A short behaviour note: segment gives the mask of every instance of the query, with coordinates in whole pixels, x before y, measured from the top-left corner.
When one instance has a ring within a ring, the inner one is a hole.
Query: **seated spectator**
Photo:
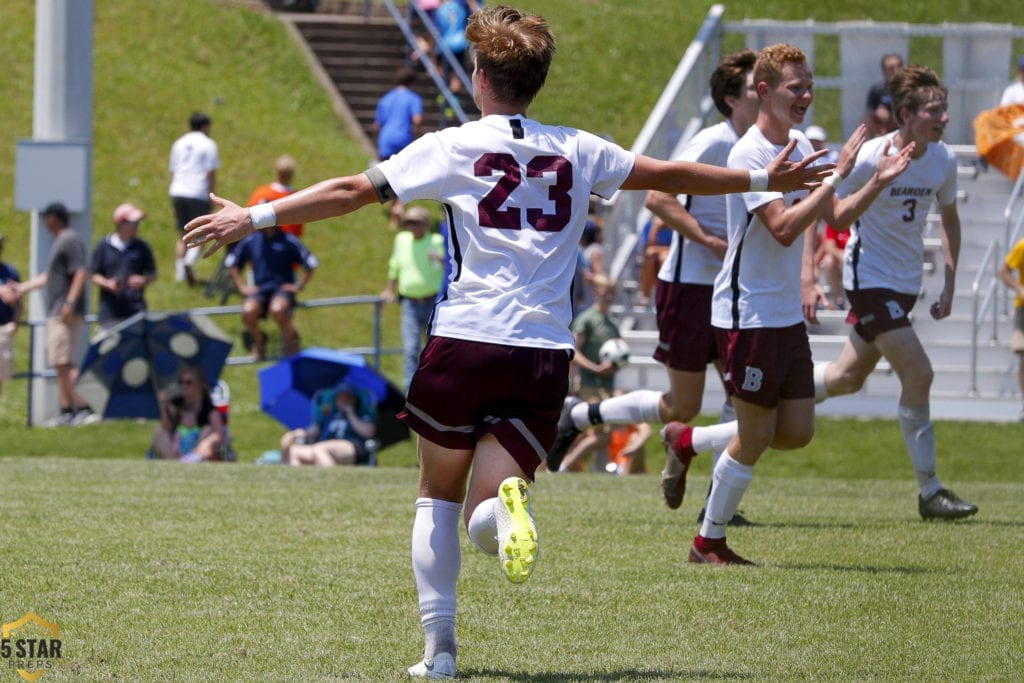
[[[274,168],[276,181],[257,187],[249,197],[247,205],[250,206],[275,200],[293,193],[295,189],[291,186],[296,168],[295,159],[289,155],[281,155],[275,161]],[[282,231],[294,235],[299,238],[303,237],[304,224],[288,224],[279,226]]]
[[[169,397],[163,391],[158,395],[160,410],[160,423],[155,427],[150,452],[147,457],[165,459],[176,459],[185,462],[217,461],[222,459],[223,450],[227,444],[225,422],[222,414],[213,403],[210,389],[198,368],[185,368],[178,375],[178,392]]]
[[[373,453],[370,442],[375,435],[375,408],[365,394],[343,380],[332,389],[319,392],[314,401],[313,416],[310,427],[288,431],[281,439],[281,460],[283,464],[325,466],[370,464]]]
[[[139,312],[147,310],[144,294],[145,288],[157,279],[157,269],[151,248],[146,241],[138,237],[140,223],[146,213],[132,204],[126,203],[117,207],[112,214],[116,230],[98,242],[93,251],[90,264],[91,280],[99,291],[98,321],[101,329],[107,329]]]
[[[847,230],[837,231],[831,225],[824,224],[824,236],[819,241],[815,257],[815,261],[828,288],[827,299],[829,309],[845,310],[846,306],[843,285],[843,270],[845,246],[851,233]]]
[[[275,227],[269,227],[255,232],[240,241],[224,262],[236,287],[245,299],[242,306],[242,318],[254,359],[261,360],[265,357],[267,336],[260,328],[259,321],[269,315],[275,322],[280,332],[282,353],[287,356],[297,353],[300,347],[299,336],[291,321],[297,293],[306,286],[319,262],[298,238]],[[251,264],[254,282],[250,286],[243,277],[242,270],[247,264]],[[295,273],[297,265],[304,270],[297,282]]]

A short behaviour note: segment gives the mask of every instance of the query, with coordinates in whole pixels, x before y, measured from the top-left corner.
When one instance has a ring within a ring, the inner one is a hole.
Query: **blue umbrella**
[[[332,387],[343,379],[355,388],[363,390],[377,408],[377,440],[381,448],[408,438],[408,428],[395,417],[404,407],[404,396],[394,385],[366,363],[363,356],[324,348],[310,347],[259,371],[258,377],[262,410],[290,429],[310,426],[314,395],[319,390]]]
[[[182,367],[198,367],[209,386],[216,384],[232,346],[231,338],[208,318],[201,315],[140,312],[94,337],[83,361],[75,388],[97,414],[109,418],[159,418],[159,408],[157,394],[174,384]]]

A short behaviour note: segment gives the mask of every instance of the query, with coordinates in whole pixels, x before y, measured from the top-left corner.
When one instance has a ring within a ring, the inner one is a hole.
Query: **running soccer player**
[[[723,195],[682,197],[658,191],[649,192],[645,206],[674,230],[669,252],[659,272],[655,300],[660,338],[653,358],[665,364],[671,386],[666,393],[641,388],[591,405],[569,398],[559,421],[559,433],[548,456],[549,469],[557,472],[557,463],[582,430],[593,424],[634,424],[640,422],[689,422],[700,412],[708,363],[721,369],[710,317],[713,284],[726,251],[726,200]],[[725,166],[731,148],[757,118],[759,102],[753,80],[753,70],[757,55],[750,49],[725,56],[711,75],[709,84],[712,99],[725,120],[700,131],[685,145],[679,159]],[[662,475],[662,491],[668,508],[679,509],[684,498],[688,465],[669,454]],[[730,422],[736,418],[728,399],[722,407],[721,422]],[[738,514],[729,522],[734,525],[749,523]],[[730,429],[720,445],[724,447],[735,431]],[[718,430],[709,427],[706,433],[714,436]],[[706,428],[698,428],[698,440]]]
[[[944,260],[944,286],[938,300],[930,306],[930,315],[938,321],[951,313],[960,243],[961,226],[957,206],[957,162],[954,154],[940,138],[948,121],[947,91],[934,71],[924,66],[908,66],[896,73],[889,82],[898,130],[865,143],[850,175],[840,187],[839,195],[853,193],[870,181],[879,159],[897,149],[913,145],[914,149],[908,168],[880,192],[854,225],[844,253],[844,289],[851,306],[850,322],[854,325],[838,360],[814,366],[815,396],[820,399],[857,392],[884,355],[900,380],[898,419],[919,487],[918,510],[923,519],[957,519],[975,514],[979,509],[943,486],[937,475],[935,434],[930,417],[929,393],[933,377],[930,361],[908,318],[921,292],[924,252],[922,236],[929,210],[936,201],[940,215]],[[806,298],[805,315],[813,320],[815,307]]]
[[[806,234],[823,215],[832,225],[845,225],[861,213],[881,186],[908,164],[909,148],[884,158],[863,188],[838,204],[833,189],[851,169],[866,132],[861,125],[843,146],[835,170],[821,185],[810,191],[741,193],[728,196],[728,250],[715,283],[711,316],[723,365],[725,382],[737,415],[737,433],[715,465],[704,520],[689,552],[690,562],[721,564],[752,564],[728,548],[725,531],[752,479],[754,465],[768,447],[784,450],[801,448],[811,441],[814,430],[813,366],[802,307],[802,286],[809,273],[802,273],[801,254],[810,247]],[[813,98],[813,76],[805,54],[801,49],[783,43],[763,48],[754,67],[754,80],[761,103],[757,120],[731,150],[727,164],[734,169],[757,168],[781,149],[797,140],[795,156],[815,155],[808,139],[793,127],[801,124]],[[696,453],[691,428],[672,422],[663,430],[666,443],[684,463]],[[804,237],[803,247],[793,248]]]
[[[684,162],[666,162],[630,152],[595,135],[570,128],[545,125],[527,117],[526,110],[544,83],[555,49],[554,39],[544,18],[499,5],[473,14],[466,35],[476,46],[472,85],[482,119],[423,136],[365,173],[327,180],[283,198],[247,208],[214,196],[220,212],[191,221],[185,240],[192,245],[208,244],[206,256],[260,228],[280,223],[307,223],[351,212],[368,204],[429,199],[441,202],[451,231],[449,257],[454,265],[446,296],[437,303],[431,323],[430,339],[410,384],[403,418],[418,435],[420,482],[412,535],[412,561],[425,640],[423,660],[408,669],[411,676],[429,678],[453,677],[456,672],[456,584],[461,565],[458,525],[461,512],[469,537],[482,552],[499,556],[502,571],[512,583],[522,583],[534,572],[540,538],[529,508],[528,483],[555,437],[557,419],[568,389],[569,355],[572,349],[570,288],[591,193],[607,197],[619,188],[697,194],[737,192],[755,188],[784,191],[804,187],[829,173],[810,166],[817,157],[788,162],[793,142],[766,166],[749,171]]]

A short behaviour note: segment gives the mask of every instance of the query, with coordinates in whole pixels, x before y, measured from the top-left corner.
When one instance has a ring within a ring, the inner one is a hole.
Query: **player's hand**
[[[853,132],[844,144],[841,150],[835,169],[842,176],[846,178],[852,170],[861,147],[867,138],[867,130],[865,124],[860,124]]]
[[[789,157],[796,146],[796,139],[790,139],[788,143],[767,167],[769,177],[768,190],[775,192],[785,192],[816,187],[824,178],[830,175],[836,165],[830,164],[813,165],[815,162],[828,153],[828,149],[822,149],[796,162],[789,161]]]
[[[935,320],[940,320],[951,315],[953,293],[951,288],[944,288],[937,302],[933,303],[930,309],[930,314]]]
[[[195,218],[186,225],[182,239],[188,247],[206,247],[202,254],[202,258],[207,258],[224,246],[238,241],[255,231],[251,221],[248,209],[210,192],[210,201],[221,209],[217,212]]]
[[[891,140],[886,140],[883,151],[876,166],[876,171],[879,181],[884,184],[888,183],[900,174],[908,167],[911,160],[911,156],[915,148],[915,144],[912,140],[895,154],[890,154],[891,145]]]
[[[817,313],[819,302],[823,303],[827,307],[831,307],[823,288],[817,283],[801,285],[801,303],[804,317],[806,321],[812,324],[818,324]]]

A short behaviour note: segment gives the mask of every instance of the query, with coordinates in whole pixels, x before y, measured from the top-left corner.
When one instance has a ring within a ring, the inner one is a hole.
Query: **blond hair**
[[[783,79],[782,71],[786,63],[803,64],[807,62],[806,53],[798,47],[784,43],[779,43],[763,48],[758,54],[757,62],[754,67],[754,83],[766,82],[770,89],[780,84]]]

